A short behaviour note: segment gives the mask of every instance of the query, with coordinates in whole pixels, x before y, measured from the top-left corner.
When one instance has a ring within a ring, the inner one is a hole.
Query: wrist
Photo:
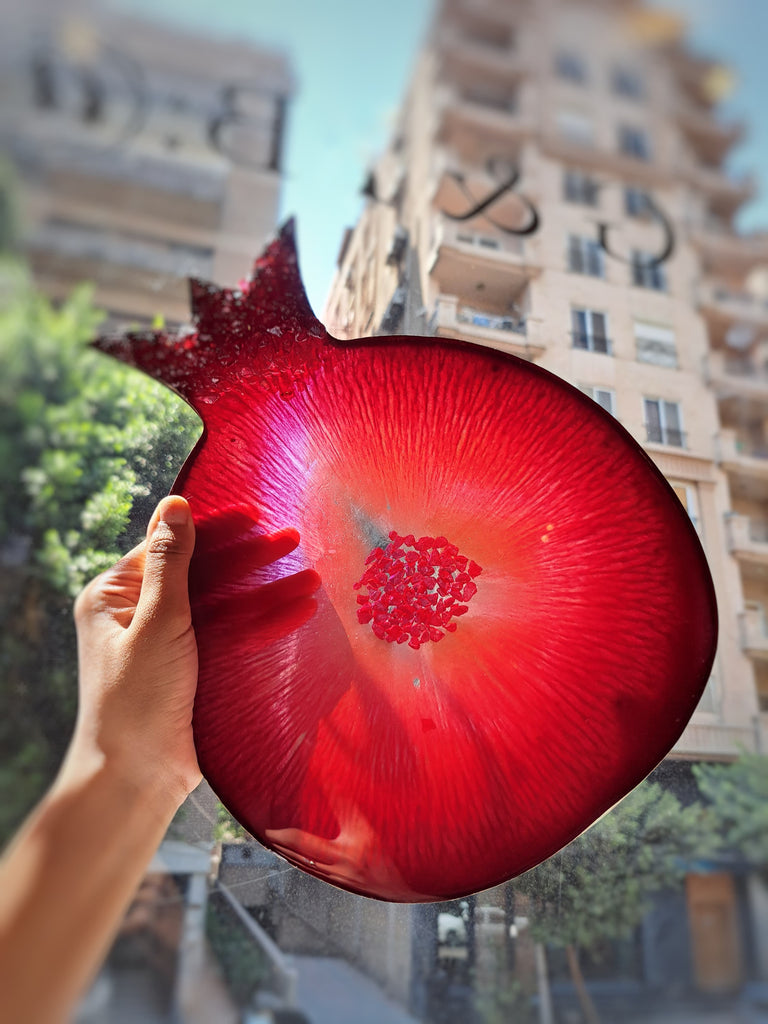
[[[151,816],[158,827],[166,828],[191,789],[184,778],[156,761],[127,754],[123,751],[106,750],[77,729],[51,794],[88,789],[102,791],[110,796],[129,815],[134,807],[142,814]]]

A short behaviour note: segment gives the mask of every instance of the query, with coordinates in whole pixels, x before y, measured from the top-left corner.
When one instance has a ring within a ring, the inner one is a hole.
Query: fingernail
[[[189,508],[186,502],[182,500],[170,501],[163,505],[160,510],[159,520],[171,526],[181,526],[187,524],[189,517]]]

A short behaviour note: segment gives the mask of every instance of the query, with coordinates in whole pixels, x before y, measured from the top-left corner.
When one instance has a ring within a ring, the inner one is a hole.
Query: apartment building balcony
[[[743,410],[745,403],[756,409],[768,406],[768,371],[765,366],[761,366],[747,353],[740,354],[718,350],[708,352],[705,363],[705,377],[714,390],[719,401],[733,405],[735,414]]]
[[[736,177],[719,167],[706,165],[693,160],[682,166],[682,172],[685,179],[692,187],[698,189],[707,197],[710,208],[716,213],[730,217],[745,203],[756,195],[756,183],[754,177],[747,175]]]
[[[724,122],[718,119],[712,111],[696,105],[689,101],[681,101],[675,112],[678,125],[696,154],[708,163],[720,163],[731,148],[742,140],[745,134],[745,124],[740,121]]]
[[[447,78],[452,78],[454,74],[468,73],[476,75],[481,79],[491,79],[497,82],[515,83],[532,71],[530,59],[527,55],[515,50],[510,38],[499,37],[497,43],[475,37],[454,26],[446,26],[439,34],[437,42],[438,50],[441,60],[441,69]]]
[[[729,74],[728,69],[715,59],[698,54],[685,47],[681,37],[669,52],[674,61],[674,70],[679,83],[695,104],[705,110],[711,109],[717,98],[713,93],[713,83],[722,78],[727,81]],[[728,90],[721,87],[718,91],[722,100]]]
[[[689,226],[689,238],[706,262],[713,274],[723,273],[724,275],[745,274],[755,267],[768,262],[768,233],[740,234],[727,225],[713,219],[702,224]]]
[[[121,236],[89,226],[60,223],[51,223],[40,226],[32,231],[26,240],[26,247],[34,253],[50,252],[75,261],[93,264],[98,277],[98,269],[106,264],[175,276],[180,278],[195,277],[210,279],[213,274],[213,251],[212,247],[194,246]]]
[[[716,449],[717,459],[726,471],[750,478],[758,482],[768,483],[768,442],[762,442],[742,436],[733,428],[722,428],[716,439]]]
[[[454,133],[469,132],[484,138],[489,136],[500,144],[514,143],[535,133],[537,127],[532,117],[520,110],[515,92],[511,90],[505,94],[444,83],[437,88],[438,131],[442,139],[449,143]]]
[[[493,313],[464,303],[455,295],[438,295],[431,324],[436,335],[446,337],[462,337],[469,341],[506,351],[531,361],[544,353],[544,346],[529,343],[525,318]]]
[[[726,531],[729,550],[740,561],[763,565],[768,565],[768,521],[749,517],[744,515],[734,513],[726,516]]]
[[[711,723],[699,722],[694,719],[687,726],[672,750],[672,757],[698,758],[723,760],[736,758],[745,751],[750,752],[762,752],[763,735],[759,721],[749,725],[733,725],[716,722]]]
[[[25,247],[36,279],[47,294],[56,299],[64,299],[76,283],[90,280],[95,286],[95,304],[120,316],[152,318],[161,312],[170,322],[185,322],[189,320],[188,277],[213,278],[213,252],[212,248],[117,236],[107,231],[69,224],[48,224],[38,227],[27,236]]]
[[[739,616],[739,627],[742,650],[751,658],[761,661],[768,661],[768,626],[763,606],[757,602],[747,602],[744,610]]]
[[[435,215],[430,253],[427,263],[429,273],[437,278],[440,293],[477,298],[478,284],[487,296],[505,296],[508,300],[514,298],[539,271],[527,262],[525,241],[521,237],[490,228],[485,232],[440,215]]]
[[[750,293],[736,290],[713,283],[704,283],[699,286],[697,294],[698,305],[706,315],[725,321],[749,325],[768,330],[768,300],[761,298]]]

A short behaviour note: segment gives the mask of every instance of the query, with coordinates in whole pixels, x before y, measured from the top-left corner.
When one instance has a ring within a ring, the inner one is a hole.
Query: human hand
[[[192,712],[197,680],[197,648],[192,625],[188,589],[188,571],[196,537],[188,503],[177,495],[162,500],[149,522],[146,540],[85,587],[75,605],[79,669],[79,710],[75,733],[64,769],[64,776],[92,770],[101,760],[115,770],[124,780],[161,800],[164,812],[170,807],[171,814],[201,779],[192,736]]]

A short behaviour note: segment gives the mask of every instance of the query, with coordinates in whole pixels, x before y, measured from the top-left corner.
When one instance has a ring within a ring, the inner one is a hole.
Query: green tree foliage
[[[652,895],[680,884],[690,862],[715,851],[711,815],[698,803],[684,808],[675,795],[654,782],[646,781],[557,855],[521,877],[515,884],[516,891],[527,894],[532,901],[532,935],[550,945],[591,949],[607,941],[628,936],[641,921]]]
[[[717,821],[716,827],[725,849],[736,850],[764,873],[768,875],[768,757],[756,754],[744,754],[741,758],[730,764],[698,764],[693,769],[700,792],[709,803]]]
[[[684,807],[675,795],[654,782],[645,781],[606,815],[554,857],[522,876],[514,885],[517,892],[526,894],[531,902],[531,933],[536,942],[565,949],[573,982],[586,1020],[594,1024],[600,1019],[585,987],[579,964],[579,951],[597,951],[602,944],[627,937],[641,922],[653,895],[680,885],[691,861],[713,854],[717,847],[713,816],[700,802]]]
[[[0,723],[0,839],[5,838],[51,778],[69,739],[76,705],[76,667],[71,602],[84,583],[140,540],[153,506],[168,489],[200,430],[198,418],[183,402],[149,379],[87,348],[103,316],[93,308],[87,287],[77,291],[58,309],[31,287],[22,269],[11,264],[0,269],[0,538],[0,703],[4,710]]]
[[[220,801],[217,801],[216,812],[217,817],[216,824],[214,828],[214,839],[219,842],[233,842],[246,841],[252,838],[249,832],[241,825],[236,821]]]

